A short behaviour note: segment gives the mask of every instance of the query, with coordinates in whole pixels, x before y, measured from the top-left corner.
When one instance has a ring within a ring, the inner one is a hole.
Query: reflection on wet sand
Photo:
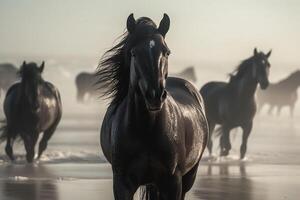
[[[3,173],[7,175],[10,178],[1,180],[1,190],[3,200],[9,199],[20,200],[28,199],[29,200],[58,200],[58,192],[55,183],[52,182],[52,180],[48,180],[44,178],[37,178],[40,177],[49,177],[52,175],[48,171],[46,167],[40,166],[27,165],[23,166],[16,166],[10,165],[4,168]],[[25,177],[32,177],[29,179]]]
[[[246,200],[261,199],[265,199],[263,193],[259,193],[259,185],[254,186],[252,180],[247,177],[246,164],[242,163],[238,165],[231,165],[226,163],[222,164],[216,164],[208,163],[207,168],[207,175],[197,180],[196,181],[194,193],[195,198],[199,199],[220,200],[218,199],[227,200]]]

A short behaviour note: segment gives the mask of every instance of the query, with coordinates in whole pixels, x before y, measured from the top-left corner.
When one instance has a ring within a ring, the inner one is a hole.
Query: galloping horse
[[[32,162],[35,154],[34,149],[40,132],[45,132],[40,142],[39,146],[38,159],[40,157],[47,146],[48,141],[53,134],[61,118],[62,110],[60,95],[55,86],[48,82],[44,81],[41,75],[44,68],[44,61],[39,68],[36,63],[31,63],[27,64],[24,62],[20,69],[19,73],[21,77],[21,82],[16,83],[9,88],[4,101],[4,111],[6,118],[6,124],[2,128],[2,134],[0,139],[7,141],[5,149],[7,154],[12,161],[15,160],[12,147],[15,139],[20,136],[24,143],[27,154],[26,158],[28,162]]]
[[[127,20],[127,32],[122,41],[107,52],[100,63],[98,72],[99,82],[106,95],[113,97],[104,118],[101,130],[101,144],[104,155],[111,164],[113,172],[113,187],[115,199],[120,200],[132,200],[135,193],[139,186],[147,185],[143,194],[149,199],[176,200],[183,200],[194,183],[199,162],[206,145],[208,134],[208,127],[204,111],[204,106],[200,95],[194,86],[187,81],[179,78],[168,78],[168,58],[170,51],[165,41],[165,36],[169,28],[170,20],[165,13],[158,28],[152,20],[145,17],[135,20],[132,13]]]
[[[279,116],[281,109],[285,106],[289,106],[290,108],[290,113],[291,117],[293,117],[295,105],[298,99],[297,90],[300,86],[300,70],[297,70],[291,74],[286,78],[276,83],[270,83],[270,84],[267,90],[261,91],[263,90],[258,90],[257,92],[258,110],[261,110],[262,108],[265,104],[269,104],[270,105],[268,113],[271,114],[274,107],[277,107],[277,113]]]
[[[216,124],[221,124],[221,129],[219,130],[220,138],[221,156],[227,156],[231,148],[230,137],[230,130],[236,127],[241,127],[243,130],[243,134],[242,143],[240,149],[240,158],[243,159],[245,155],[247,147],[247,141],[252,129],[253,119],[256,112],[255,92],[258,83],[262,89],[266,89],[269,84],[268,78],[270,65],[268,59],[271,54],[271,51],[266,54],[257,51],[255,47],[253,56],[243,61],[231,75],[229,83],[221,82],[210,82],[206,84],[201,88],[200,92],[204,99],[207,117],[210,130],[210,137],[208,143],[208,149],[211,155],[212,151],[212,138],[211,136]]]

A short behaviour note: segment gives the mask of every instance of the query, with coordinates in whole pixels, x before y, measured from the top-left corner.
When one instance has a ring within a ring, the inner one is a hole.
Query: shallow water
[[[77,67],[74,71],[64,67],[59,67],[63,77],[55,78],[54,68],[49,68],[45,76],[57,84],[62,92],[64,111],[62,120],[56,132],[50,141],[47,149],[39,162],[32,165],[25,164],[24,149],[22,143],[14,145],[17,159],[16,163],[10,163],[4,152],[4,144],[0,145],[0,200],[42,199],[61,200],[77,199],[96,200],[102,199],[106,200],[113,199],[112,192],[111,168],[106,162],[99,145],[99,132],[107,102],[98,99],[95,104],[91,101],[84,105],[75,103],[75,88],[73,82],[76,72],[83,68]],[[193,188],[189,193],[187,199],[193,200],[198,199],[233,199],[258,200],[263,199],[267,200],[282,199],[299,199],[300,193],[298,188],[300,184],[300,110],[298,105],[295,118],[290,119],[286,111],[279,117],[262,114],[255,117],[254,127],[249,139],[247,157],[244,161],[239,161],[239,147],[241,140],[241,130],[232,131],[231,136],[233,149],[227,158],[221,158],[217,156],[210,157],[205,153],[198,171],[197,179]],[[212,79],[215,72],[214,68],[210,70],[205,70],[207,77],[197,68],[199,82],[195,85],[200,85],[208,79]],[[219,148],[217,137],[214,143],[214,153],[218,156]],[[1,110],[0,118],[4,118]]]

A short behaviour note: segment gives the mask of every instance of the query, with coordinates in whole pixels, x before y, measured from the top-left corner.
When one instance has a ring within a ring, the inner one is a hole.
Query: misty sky
[[[273,48],[272,61],[300,64],[300,0],[251,0],[247,1],[221,0],[194,0],[190,1],[174,0],[118,0],[63,0],[0,0],[0,54],[4,55],[33,56],[65,56],[69,55],[93,57],[99,57],[104,51],[112,45],[114,40],[124,31],[127,17],[130,13],[134,13],[136,18],[143,16],[148,16],[158,23],[164,12],[168,13],[171,19],[171,27],[166,40],[172,52],[170,59],[181,61],[206,61],[239,60],[250,56],[255,46],[266,51]]]

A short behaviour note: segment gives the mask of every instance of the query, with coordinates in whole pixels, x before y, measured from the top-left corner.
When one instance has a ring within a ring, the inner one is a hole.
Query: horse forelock
[[[112,99],[111,103],[119,103],[127,95],[129,87],[130,75],[130,51],[133,46],[157,33],[157,28],[155,23],[151,19],[146,17],[141,17],[136,22],[136,27],[133,33],[130,34],[126,31],[121,37],[120,42],[104,53],[97,68],[97,73],[96,71],[98,89],[102,89],[103,95],[101,96],[105,96]]]

